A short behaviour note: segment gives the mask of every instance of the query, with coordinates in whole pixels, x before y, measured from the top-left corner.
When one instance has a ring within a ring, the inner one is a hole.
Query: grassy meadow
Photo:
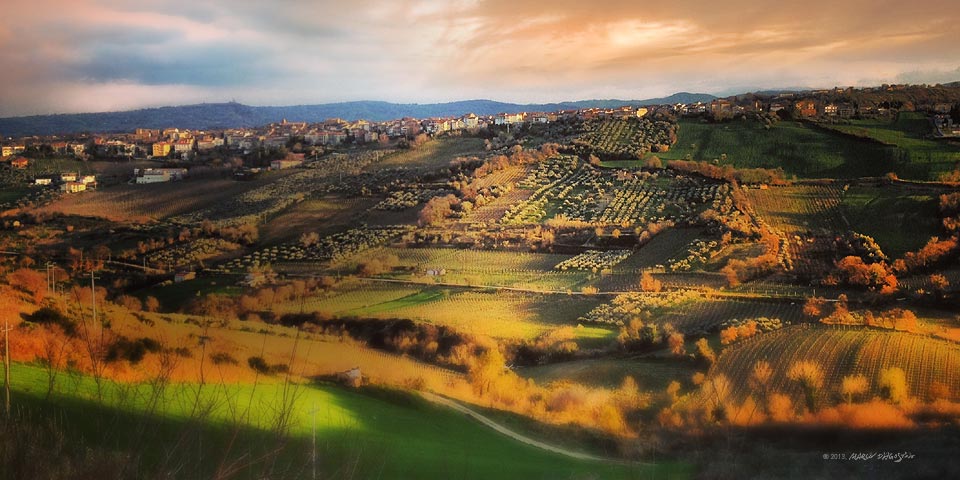
[[[824,124],[824,127],[846,134],[852,137],[871,139],[879,143],[896,147],[901,162],[908,163],[903,168],[908,177],[923,179],[919,175],[923,172],[928,172],[927,179],[936,180],[936,173],[952,171],[960,160],[960,144],[924,138],[932,132],[930,120],[925,114],[917,112],[901,112],[893,120],[879,119],[852,120],[838,124]]]
[[[803,178],[833,178],[879,176],[898,169],[897,158],[893,149],[871,142],[852,138],[833,132],[829,132],[805,123],[790,121],[781,121],[766,129],[757,121],[741,120],[712,124],[697,120],[681,119],[677,142],[668,152],[657,154],[662,160],[685,159],[704,161],[716,161],[721,164],[729,164],[741,168],[782,168],[788,176],[793,175]]]
[[[847,190],[842,197],[841,209],[855,231],[873,237],[887,255],[896,258],[901,257],[906,251],[916,251],[926,243],[929,238],[940,234],[940,226],[937,221],[938,211],[938,192],[894,186],[872,187],[860,187],[854,186]]]
[[[106,382],[99,401],[93,381],[87,377],[72,377],[71,383],[48,398],[45,394],[45,372],[37,367],[15,363],[12,372],[15,410],[20,416],[58,419],[53,430],[66,441],[62,454],[87,455],[96,450],[134,453],[135,459],[127,458],[140,473],[175,470],[182,476],[209,478],[242,464],[249,479],[268,472],[288,478],[312,478],[314,465],[319,478],[594,478],[595,474],[607,478],[687,478],[692,472],[686,465],[667,462],[652,466],[574,460],[513,441],[462,415],[429,403],[412,394],[380,389],[347,390],[333,385],[295,385],[273,380],[257,384],[213,385],[171,384],[160,395],[157,410],[150,406],[155,397],[149,385],[120,385]],[[331,458],[352,460],[330,462]]]

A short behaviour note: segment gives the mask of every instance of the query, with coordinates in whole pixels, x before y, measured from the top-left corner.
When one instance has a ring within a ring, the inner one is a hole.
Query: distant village
[[[626,105],[615,108],[589,108],[548,112],[501,113],[496,115],[480,116],[472,113],[455,117],[418,119],[404,118],[384,122],[350,121],[336,118],[317,123],[283,121],[260,127],[217,130],[197,130],[136,128],[132,133],[72,135],[5,139],[0,154],[2,166],[11,170],[26,170],[33,159],[66,156],[79,159],[142,160],[158,162],[156,167],[132,168],[126,182],[140,184],[176,181],[186,177],[190,167],[204,164],[206,159],[260,153],[276,156],[261,168],[238,168],[237,179],[243,179],[266,168],[277,170],[295,167],[305,162],[307,153],[289,153],[288,148],[297,145],[294,151],[315,154],[350,145],[382,144],[413,139],[419,135],[433,136],[454,132],[475,134],[487,129],[508,129],[522,125],[615,118],[640,118],[655,114],[678,116],[702,116],[716,121],[747,115],[787,115],[796,119],[823,122],[839,122],[850,119],[888,116],[902,110],[927,112],[930,116],[935,136],[946,138],[960,137],[960,123],[955,120],[956,103],[936,102],[912,104],[898,101],[860,102],[846,101],[854,94],[895,92],[899,89],[925,88],[906,85],[884,85],[879,87],[859,89],[846,88],[775,94],[746,94],[705,102],[639,106]],[[32,177],[32,185],[56,187],[65,193],[76,193],[97,187],[99,178],[66,171]]]

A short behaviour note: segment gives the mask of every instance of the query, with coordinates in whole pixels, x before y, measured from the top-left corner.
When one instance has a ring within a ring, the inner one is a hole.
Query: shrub
[[[33,323],[49,325],[57,325],[63,330],[66,335],[71,337],[76,335],[76,324],[57,309],[50,307],[43,307],[31,314],[23,316],[25,320]]]
[[[216,365],[238,365],[239,361],[230,354],[226,352],[218,352],[211,355],[211,361]]]
[[[106,362],[114,362],[120,360],[126,360],[133,364],[137,364],[144,358],[147,353],[154,353],[160,351],[162,347],[159,342],[154,339],[147,337],[143,337],[135,341],[123,336],[119,336],[110,346],[107,351]]]

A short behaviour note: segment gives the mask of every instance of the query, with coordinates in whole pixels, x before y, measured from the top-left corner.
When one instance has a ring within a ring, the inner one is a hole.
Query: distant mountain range
[[[318,122],[331,118],[340,118],[352,121],[362,119],[379,122],[406,117],[422,118],[458,116],[470,113],[485,115],[531,111],[550,111],[585,108],[606,108],[627,105],[641,106],[646,105],[705,102],[715,99],[714,95],[682,92],[665,97],[642,100],[595,100],[542,104],[517,104],[483,100],[475,100],[430,104],[400,104],[377,101],[363,101],[310,105],[286,106],[250,106],[232,102],[154,108],[117,112],[44,115],[0,118],[0,136],[5,137],[83,133],[107,133],[131,131],[136,128],[153,128],[220,129],[258,126],[284,120],[299,122]]]

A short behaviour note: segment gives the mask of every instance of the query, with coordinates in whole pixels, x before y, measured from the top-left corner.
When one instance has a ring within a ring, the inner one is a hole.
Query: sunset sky
[[[902,1],[786,0],[776,2],[747,0],[579,1],[566,0],[324,1],[200,0],[5,0],[0,11],[0,116],[64,112],[99,111],[232,100],[253,105],[284,105],[359,100],[427,103],[480,98],[523,103],[605,98],[642,99],[683,91],[725,94],[766,88],[854,86],[887,83],[934,83],[960,80],[960,10],[955,0]]]

